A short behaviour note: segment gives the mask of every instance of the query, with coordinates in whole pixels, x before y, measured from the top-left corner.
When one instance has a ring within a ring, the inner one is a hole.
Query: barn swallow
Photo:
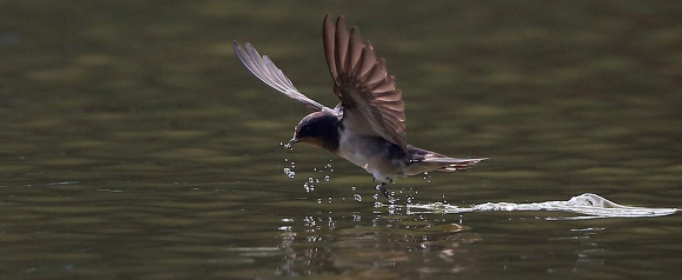
[[[395,77],[388,74],[384,59],[377,57],[371,43],[362,39],[357,28],[353,28],[349,31],[343,17],[338,17],[335,24],[328,14],[323,21],[323,41],[325,57],[333,80],[333,92],[341,101],[333,110],[309,98],[299,91],[267,55],[261,56],[251,44],[247,43],[244,50],[237,41],[232,41],[237,56],[250,72],[266,84],[293,99],[300,101],[314,112],[306,116],[297,124],[293,138],[288,143],[289,147],[297,143],[305,143],[325,149],[344,158],[372,174],[380,183],[377,187],[392,204],[395,200],[384,186],[397,178],[432,171],[454,172],[466,170],[475,164],[488,158],[465,159],[453,158],[407,144],[404,107],[401,90],[396,88]]]

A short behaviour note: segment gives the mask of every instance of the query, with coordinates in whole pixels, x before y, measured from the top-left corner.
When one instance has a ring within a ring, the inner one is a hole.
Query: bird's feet
[[[376,189],[381,191],[388,201],[389,204],[394,204],[396,200],[388,191],[385,187],[386,184],[382,182],[378,185],[377,185]]]

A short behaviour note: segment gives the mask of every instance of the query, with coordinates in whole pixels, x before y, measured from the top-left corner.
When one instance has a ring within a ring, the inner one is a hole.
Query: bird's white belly
[[[374,178],[380,181],[387,183],[398,176],[394,171],[394,169],[390,163],[390,160],[387,161],[383,144],[378,142],[372,137],[368,137],[353,135],[349,135],[349,133],[342,133],[340,139],[338,154],[349,161],[364,169],[369,173],[373,174]]]

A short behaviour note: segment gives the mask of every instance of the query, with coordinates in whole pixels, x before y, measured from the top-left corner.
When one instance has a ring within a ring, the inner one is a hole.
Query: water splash
[[[288,177],[292,179],[295,178],[296,173],[295,172],[293,169],[285,167],[284,169],[283,167],[283,173],[288,176]]]
[[[547,218],[547,220],[576,220],[602,218],[622,217],[626,218],[645,217],[654,217],[670,215],[678,211],[676,208],[650,208],[626,206],[618,204],[598,195],[589,193],[585,193],[571,198],[567,201],[553,201],[533,203],[526,203],[522,204],[503,202],[494,203],[490,202],[466,207],[460,207],[439,202],[427,204],[407,204],[407,214],[438,213],[455,214],[459,213],[480,212],[505,211],[558,211],[582,214],[590,216],[567,217],[557,218]]]
[[[306,181],[303,185],[304,190],[305,188],[306,193],[309,193],[314,191],[315,190],[315,186],[314,184],[310,184],[307,182]]]

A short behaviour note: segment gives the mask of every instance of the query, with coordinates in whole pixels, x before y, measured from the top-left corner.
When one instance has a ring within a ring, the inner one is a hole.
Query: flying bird
[[[466,170],[475,164],[488,158],[465,159],[453,158],[434,152],[412,146],[407,143],[406,134],[404,104],[401,91],[396,88],[395,77],[388,74],[384,59],[377,57],[371,43],[362,39],[357,28],[352,28],[349,32],[344,17],[338,17],[334,24],[330,15],[324,18],[323,31],[323,41],[325,57],[333,80],[333,93],[340,99],[340,103],[333,109],[320,104],[301,93],[267,55],[261,56],[251,44],[246,43],[244,50],[237,41],[232,41],[237,56],[250,72],[266,84],[291,98],[301,102],[314,112],[306,116],[296,125],[294,136],[288,143],[289,147],[297,143],[305,143],[325,149],[344,158],[372,174],[380,183],[377,187],[392,204],[395,200],[385,186],[397,178],[432,171],[454,172]]]

